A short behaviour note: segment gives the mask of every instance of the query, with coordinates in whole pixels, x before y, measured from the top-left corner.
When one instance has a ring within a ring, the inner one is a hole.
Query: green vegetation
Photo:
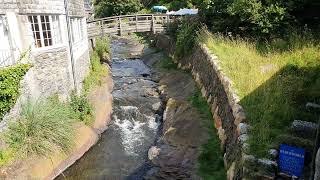
[[[75,114],[75,118],[85,123],[86,125],[91,126],[93,125],[94,121],[94,114],[92,105],[89,103],[87,97],[83,95],[79,96],[73,93],[71,96],[70,105],[70,106],[72,110]]]
[[[195,34],[198,30],[200,28],[200,24],[198,19],[196,18],[188,18],[183,20],[182,20],[181,24],[178,26],[176,34],[176,47],[175,56],[178,58],[180,58],[192,52],[192,51],[189,50],[192,50],[195,44],[196,39],[196,35]]]
[[[244,107],[249,124],[253,127],[250,133],[250,152],[258,156],[265,156],[268,149],[273,146],[277,147],[278,143],[285,142],[279,135],[287,133],[291,122],[295,119],[310,121],[316,121],[318,117],[305,111],[305,104],[308,102],[320,103],[320,78],[319,74],[320,70],[320,46],[313,43],[308,38],[295,35],[291,35],[290,41],[284,41],[279,39],[275,40],[268,44],[255,43],[238,38],[230,38],[219,35],[214,35],[203,29],[199,34],[199,41],[206,44],[211,51],[219,57],[220,66],[225,74],[232,79],[233,85],[241,99],[241,105]]]
[[[110,55],[110,41],[108,37],[105,37],[101,38],[97,38],[96,41],[95,51],[96,51],[100,59],[100,60],[104,61],[102,60],[108,60],[108,59]]]
[[[0,119],[2,119],[5,114],[6,113],[10,110],[15,103],[20,93],[19,91],[20,87],[20,82],[23,78],[26,73],[29,69],[30,65],[23,64],[19,64],[14,66],[6,68],[0,69]]]
[[[221,150],[220,141],[217,134],[212,118],[209,107],[205,99],[201,95],[200,90],[197,90],[194,96],[190,97],[189,100],[195,108],[199,111],[202,116],[204,126],[208,128],[209,136],[208,143],[203,145],[201,153],[199,157],[199,161],[198,173],[203,179],[207,179],[222,180],[226,179],[226,174],[224,166],[223,157]]]
[[[156,67],[161,69],[168,70],[175,70],[177,69],[177,65],[174,63],[170,57],[165,57],[167,58],[163,59],[156,64]]]
[[[97,0],[94,2],[95,12],[95,16],[100,18],[112,16],[123,15],[132,14],[137,12],[141,10],[142,9],[142,5],[139,0]]]
[[[110,43],[108,39],[106,38],[102,38],[104,39],[97,39],[96,45],[96,49],[92,52],[91,51],[90,63],[91,61],[90,71],[89,75],[85,78],[84,83],[84,88],[85,92],[89,92],[91,88],[102,84],[103,77],[108,73],[108,71],[106,67],[101,63],[101,60],[104,58],[108,58],[110,51]]]
[[[2,151],[1,156],[2,157],[0,161],[8,161],[10,155],[16,158],[24,158],[32,155],[47,156],[56,151],[59,150],[63,152],[68,152],[74,143],[74,124],[75,120],[74,113],[68,105],[60,102],[57,97],[52,97],[51,99],[34,102],[28,101],[27,103],[23,104],[20,118],[10,124],[8,129],[4,136],[4,138],[9,147],[7,150]]]
[[[197,5],[204,20],[204,21],[213,32],[227,33],[231,32],[237,35],[246,36],[250,38],[254,37],[257,38],[265,38],[282,37],[287,35],[287,33],[293,29],[303,30],[305,27],[310,28],[315,30],[319,28],[319,21],[320,13],[319,15],[320,3],[316,0],[283,0],[275,1],[269,0],[265,1],[255,0],[207,0],[205,1],[198,1]]]

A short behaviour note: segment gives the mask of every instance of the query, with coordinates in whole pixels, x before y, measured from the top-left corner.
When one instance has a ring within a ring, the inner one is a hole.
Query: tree
[[[288,29],[293,28],[296,30],[300,28],[301,29],[306,26],[314,28],[319,25],[320,13],[320,4],[319,0],[202,0],[198,0],[198,6],[200,9],[200,13],[204,21],[212,31],[217,32],[232,32],[236,34],[253,36],[255,37],[264,38],[274,36],[280,36],[285,35]]]
[[[100,18],[105,17],[120,15],[125,15],[135,13],[142,9],[142,5],[139,0],[96,0],[94,4],[95,6],[95,16]]]

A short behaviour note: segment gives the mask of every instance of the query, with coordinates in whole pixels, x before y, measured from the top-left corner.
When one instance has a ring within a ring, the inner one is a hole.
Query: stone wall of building
[[[247,142],[248,138],[248,134],[250,126],[246,123],[246,118],[243,108],[239,105],[240,100],[231,86],[231,81],[222,71],[218,64],[218,57],[210,53],[209,49],[204,45],[199,45],[194,48],[193,52],[189,55],[181,59],[174,61],[178,64],[179,68],[190,70],[195,80],[201,89],[202,95],[206,98],[211,110],[216,128],[221,142],[221,148],[223,149],[225,166],[229,180],[234,179],[272,179],[275,175],[277,165],[276,162],[266,159],[258,159],[248,154],[248,146]],[[173,55],[175,48],[175,42],[165,35],[160,34],[156,36],[156,46],[161,49],[164,49],[169,55]]]
[[[65,10],[64,5],[64,0],[0,0],[0,14],[5,14],[5,13],[10,11],[21,14],[38,14],[42,13],[47,14],[64,14]],[[81,17],[85,16],[84,4],[83,0],[68,0],[69,10],[69,14],[72,16],[81,16]]]
[[[88,47],[79,58],[75,59],[75,68],[76,84],[78,92],[81,92],[83,87],[83,82],[85,78],[88,74],[89,73],[90,61],[89,52]]]

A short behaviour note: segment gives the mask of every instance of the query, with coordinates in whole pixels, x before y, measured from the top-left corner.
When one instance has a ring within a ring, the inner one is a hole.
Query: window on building
[[[9,48],[8,32],[8,29],[5,16],[4,15],[0,15],[0,43],[1,41],[0,45],[0,49]]]
[[[72,37],[72,42],[75,43],[79,42],[79,41],[83,40],[84,36],[83,29],[82,18],[72,18],[70,19],[71,23]]]
[[[29,16],[29,22],[30,22],[33,34],[34,42],[34,46],[38,48],[43,47],[56,45],[61,43],[61,36],[60,29],[59,16],[55,15],[38,15],[36,16]]]

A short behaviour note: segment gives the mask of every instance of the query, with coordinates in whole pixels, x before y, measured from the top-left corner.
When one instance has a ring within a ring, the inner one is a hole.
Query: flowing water
[[[113,106],[114,110],[111,124],[108,128],[102,135],[98,143],[78,161],[61,175],[56,179],[74,179],[78,180],[83,179],[142,179],[142,177],[149,168],[147,153],[149,148],[154,144],[157,138],[160,124],[162,104],[158,90],[158,84],[151,80],[151,70],[139,59],[130,59],[126,56],[130,53],[130,47],[136,47],[126,40],[119,39],[112,42],[113,59],[112,64],[112,73],[115,86],[113,92],[114,104]]]

